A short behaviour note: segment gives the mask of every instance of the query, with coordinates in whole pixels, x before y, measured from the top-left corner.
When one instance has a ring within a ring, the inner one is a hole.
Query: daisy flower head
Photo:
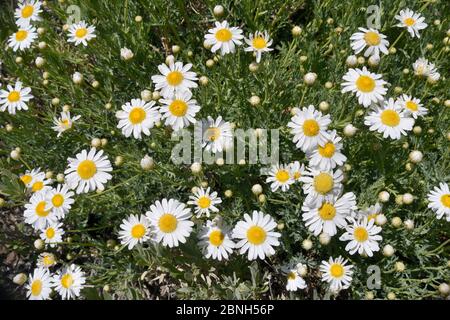
[[[312,104],[307,107],[304,107],[293,116],[287,126],[291,128],[291,132],[294,136],[292,141],[296,143],[296,147],[300,149],[304,152],[311,150],[319,145],[323,145],[329,137],[326,131],[331,121],[329,114],[323,116],[321,112],[316,110]]]
[[[25,212],[24,210],[25,223],[32,225],[36,229],[41,229],[45,228],[50,225],[57,220],[57,216],[51,209],[51,205],[46,199],[46,191],[42,191],[34,194],[30,197],[29,203],[25,204]]]
[[[330,170],[343,165],[348,158],[340,152],[343,146],[341,142],[342,138],[338,136],[335,130],[328,132],[329,137],[327,141],[324,145],[318,145],[316,149],[314,149],[307,154],[309,159],[309,167],[315,167],[321,170]]]
[[[434,64],[428,61],[427,59],[423,58],[418,58],[413,64],[414,75],[421,77],[430,77],[438,78],[435,80],[438,80],[440,76]]]
[[[50,179],[46,179],[45,173],[40,171],[39,167],[37,170],[34,174],[32,179],[29,185],[29,189],[34,193],[43,192],[43,191],[47,191],[52,188],[48,185],[52,182]]]
[[[244,220],[238,222],[233,230],[233,238],[240,240],[236,243],[236,248],[240,248],[239,252],[244,255],[247,251],[248,260],[263,259],[276,253],[273,246],[280,246],[278,239],[282,234],[273,231],[277,225],[273,218],[271,216],[260,211],[254,210],[251,218],[248,214],[244,214]]]
[[[302,162],[302,164],[298,161],[294,161],[294,162],[289,164],[288,166],[291,178],[295,181],[293,182],[298,182],[300,178],[301,177],[302,177],[304,173],[306,173],[305,165]]]
[[[39,21],[42,19],[38,16],[42,12],[41,8],[42,2],[37,0],[28,0],[22,2],[18,4],[18,8],[16,8],[14,15],[16,19],[16,24],[21,27],[25,27],[29,25],[32,21]]]
[[[63,219],[68,212],[71,208],[71,207],[74,202],[74,198],[73,200],[74,192],[70,191],[68,186],[64,184],[65,185],[58,184],[57,188],[50,188],[46,194],[46,200],[49,204],[52,210],[55,214],[58,219]]]
[[[163,105],[159,108],[163,119],[165,119],[165,125],[170,126],[176,131],[183,128],[196,123],[195,114],[200,111],[200,107],[195,99],[192,99],[192,95],[191,91],[184,91],[182,92],[177,92],[170,98],[164,99],[160,99],[159,102]]]
[[[54,117],[53,120],[54,126],[51,128],[58,133],[57,137],[61,136],[61,134],[67,130],[71,129],[75,121],[76,121],[82,117],[79,115],[72,117],[69,111],[64,111],[60,113],[60,117]]]
[[[210,149],[212,153],[221,152],[233,143],[233,135],[231,125],[230,123],[224,120],[219,115],[215,120],[210,116],[208,116],[207,119],[203,119],[201,127],[202,133],[202,147],[209,151]]]
[[[424,108],[419,99],[411,97],[411,96],[404,94],[402,96],[397,99],[397,103],[403,108],[406,114],[410,114],[415,120],[419,116],[423,116],[427,114],[428,110]]]
[[[283,192],[288,190],[290,185],[295,182],[292,176],[292,174],[288,165],[282,165],[276,164],[278,165],[273,165],[268,174],[269,175],[266,180],[266,183],[271,183],[271,188],[272,192],[277,191],[280,187]]]
[[[248,52],[254,52],[256,55],[256,61],[258,64],[261,60],[261,56],[263,52],[269,52],[273,50],[272,48],[269,48],[272,44],[273,41],[270,38],[267,32],[267,31],[262,32],[258,31],[253,34],[250,34],[248,39],[244,38],[245,42],[250,46],[244,49],[244,50]]]
[[[413,39],[415,37],[420,38],[419,31],[425,29],[428,25],[424,22],[425,18],[421,16],[421,13],[416,13],[410,9],[407,8],[400,11],[400,13],[394,17],[400,22],[395,26],[400,27],[405,27]]]
[[[204,214],[208,217],[210,217],[210,212],[216,213],[220,211],[215,205],[222,203],[221,199],[216,192],[211,192],[209,187],[205,190],[202,186],[194,192],[193,196],[188,196],[191,200],[186,203],[195,206],[195,213],[197,214],[197,218],[201,217],[202,214]]]
[[[85,21],[81,21],[73,24],[69,27],[68,32],[68,42],[72,43],[73,42],[77,47],[80,43],[87,47],[89,41],[96,37],[95,32],[95,26],[89,26]]]
[[[103,155],[103,150],[98,151],[92,147],[90,151],[84,150],[77,154],[75,158],[68,158],[69,167],[65,171],[67,183],[71,189],[76,189],[76,194],[85,193],[98,189],[103,190],[105,185],[112,177],[110,173],[113,170],[111,164],[106,155]]]
[[[52,291],[52,286],[50,273],[48,269],[44,268],[37,268],[32,272],[34,273],[29,275],[29,281],[26,287],[27,291],[27,296],[29,300],[45,300],[49,299],[49,297]]]
[[[50,245],[50,247],[55,247],[58,243],[62,242],[62,236],[64,232],[62,228],[62,223],[55,222],[51,222],[46,228],[41,229],[40,239],[41,238],[45,243]]]
[[[215,27],[208,30],[208,33],[204,36],[206,44],[211,46],[211,51],[214,53],[219,50],[220,50],[222,56],[229,53],[234,53],[236,47],[242,44],[241,40],[245,37],[241,34],[244,32],[239,28],[235,27],[230,27],[227,21],[221,22],[215,22]]]
[[[9,113],[14,115],[16,112],[16,110],[28,110],[28,106],[27,104],[30,100],[34,98],[31,92],[31,88],[27,87],[23,87],[23,82],[17,81],[14,86],[8,85],[6,90],[0,90],[0,109],[3,113],[7,108]]]
[[[339,169],[334,171],[330,170],[320,170],[312,168],[308,168],[308,171],[299,179],[304,183],[302,187],[304,192],[307,196],[305,200],[307,202],[311,202],[316,204],[320,204],[330,196],[336,196],[341,193],[342,189],[343,172]]]
[[[286,275],[287,280],[286,289],[288,291],[296,291],[299,289],[305,289],[307,286],[305,280],[301,277],[299,273],[298,268],[293,268],[290,266],[286,266],[282,268],[282,272]]]
[[[324,200],[320,203],[311,202],[305,201],[302,207],[303,212],[302,217],[306,227],[317,237],[322,231],[333,237],[337,232],[337,228],[343,228],[347,226],[347,222],[346,219],[351,216],[352,212],[356,209],[356,197],[351,191],[339,197],[330,197],[326,200]]]
[[[351,42],[351,46],[355,53],[358,54],[367,48],[364,53],[364,57],[375,56],[380,56],[380,52],[388,54],[389,41],[387,40],[385,35],[381,34],[378,30],[371,28],[368,29],[360,27],[358,32],[354,33],[350,38]]]
[[[13,34],[9,37],[8,42],[8,46],[12,48],[15,53],[17,50],[22,51],[31,47],[31,45],[35,40],[38,36],[36,30],[36,28],[30,25],[26,25],[26,26],[21,27]]]
[[[365,118],[364,124],[368,126],[370,131],[376,131],[383,134],[383,138],[400,139],[402,135],[407,135],[407,131],[411,131],[414,124],[414,119],[409,116],[406,112],[402,110],[401,106],[391,98],[384,102],[382,107],[377,107],[372,111]]]
[[[165,98],[172,98],[173,95],[178,92],[183,92],[191,89],[192,88],[197,88],[198,86],[196,82],[194,82],[198,80],[196,73],[192,71],[188,71],[193,67],[190,63],[185,65],[181,62],[170,60],[168,66],[164,63],[159,65],[158,69],[160,73],[159,75],[153,75],[151,78],[154,84],[156,90],[161,90],[161,95]]]
[[[388,83],[383,80],[381,75],[373,73],[369,71],[364,66],[362,70],[358,68],[354,69],[353,68],[349,69],[347,73],[343,77],[344,82],[341,83],[342,89],[342,93],[351,92],[355,94],[358,99],[358,103],[363,106],[367,108],[372,104],[375,104],[383,101],[387,90],[384,86]]]
[[[57,263],[55,255],[52,253],[44,252],[40,254],[37,261],[37,266],[41,268],[49,268],[53,266]]]
[[[80,292],[84,287],[86,280],[85,274],[80,267],[72,263],[71,265],[60,270],[52,277],[52,281],[55,291],[57,291],[63,300],[79,297]]]
[[[232,240],[230,235],[231,227],[229,226],[220,219],[219,220],[215,219],[216,221],[208,220],[204,226],[201,229],[198,236],[199,240],[199,245],[205,257],[209,259],[210,258],[221,261],[222,259],[227,260],[235,247],[235,244]]]
[[[120,225],[119,238],[121,240],[121,244],[127,246],[130,251],[136,244],[141,244],[150,239],[150,228],[148,219],[143,215],[139,216],[135,215],[132,215],[127,218],[122,220],[122,224]]]
[[[190,210],[185,204],[173,199],[166,200],[165,198],[161,201],[157,201],[150,206],[150,211],[146,212],[146,215],[154,229],[154,239],[155,241],[171,248],[176,247],[181,243],[185,243],[187,238],[192,231],[194,223],[190,220],[192,215]]]
[[[382,207],[379,203],[375,203],[377,204],[368,207],[368,208],[361,210],[358,211],[358,215],[355,217],[358,219],[365,218],[369,221],[373,220],[376,221],[376,217],[380,214],[382,213]]]
[[[374,252],[376,252],[380,250],[378,242],[382,240],[381,235],[377,235],[382,231],[381,227],[375,225],[375,219],[368,220],[365,216],[363,219],[353,220],[353,224],[347,225],[345,233],[340,236],[339,240],[344,241],[349,241],[344,249],[352,255],[358,252],[358,254],[362,255],[364,254],[372,258]]]
[[[322,261],[320,268],[320,270],[322,273],[322,281],[330,284],[330,288],[332,292],[339,292],[340,290],[349,288],[352,280],[353,269],[352,271],[353,266],[347,264],[348,261],[341,256],[340,256],[334,259],[331,256],[328,261]]]
[[[160,120],[160,115],[154,101],[146,102],[140,99],[133,99],[121,106],[122,110],[117,112],[116,116],[119,121],[117,127],[122,130],[122,134],[126,137],[130,137],[132,134],[135,139],[141,139],[143,132],[146,136],[150,136],[150,129],[154,127],[155,123]]]
[[[428,193],[428,202],[429,200],[428,208],[432,209],[436,214],[438,219],[442,219],[445,214],[446,220],[450,222],[450,192],[448,184],[442,182]]]
[[[35,181],[38,176],[41,177],[45,177],[45,173],[41,173],[41,169],[39,168],[35,168],[37,169],[28,170],[23,174],[19,178],[22,182],[27,188],[31,188],[32,187],[32,183]]]

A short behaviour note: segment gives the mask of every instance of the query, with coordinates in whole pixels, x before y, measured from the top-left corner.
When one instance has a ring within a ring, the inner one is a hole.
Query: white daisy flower
[[[59,118],[55,117],[53,119],[53,123],[56,125],[51,128],[55,131],[59,133],[58,134],[57,137],[61,136],[62,133],[72,128],[74,122],[81,118],[81,116],[79,115],[72,117],[71,118],[70,112],[69,112],[64,111],[60,113],[60,117]]]
[[[277,225],[273,218],[269,215],[266,215],[262,212],[254,210],[251,218],[248,214],[244,214],[244,220],[238,222],[233,230],[233,238],[240,240],[236,245],[236,248],[240,248],[239,253],[243,254],[247,253],[248,260],[263,259],[276,253],[272,246],[280,246],[278,239],[282,234],[273,231]]]
[[[375,110],[370,112],[365,118],[364,124],[368,126],[370,131],[376,131],[383,134],[383,138],[400,139],[402,135],[407,135],[407,131],[411,131],[414,124],[414,120],[406,114],[396,102],[391,97],[388,101],[384,101],[383,107],[376,107]]]
[[[288,168],[289,168],[290,175],[294,182],[298,182],[301,176],[303,176],[304,173],[306,173],[305,165],[302,163],[301,165],[299,161],[294,161],[294,162],[289,164]]]
[[[35,181],[38,176],[42,176],[40,167],[35,169],[30,170],[26,170],[25,174],[20,175],[20,179],[28,189],[32,187],[32,183]],[[44,172],[43,177],[45,177],[45,173]]]
[[[417,119],[418,116],[423,116],[427,114],[428,110],[424,108],[419,99],[411,97],[411,96],[404,94],[402,96],[397,99],[396,103],[398,103],[404,110],[406,114],[411,114],[414,119]]]
[[[50,190],[52,188],[48,185],[53,181],[49,179],[48,178],[47,180],[44,172],[35,172],[34,177],[33,175],[33,180],[31,181],[29,189],[34,193],[36,193]],[[39,167],[38,170],[40,170]]]
[[[342,77],[345,82],[341,83],[342,89],[342,93],[351,92],[355,94],[358,99],[358,103],[363,106],[367,108],[372,104],[375,104],[383,101],[387,90],[384,86],[388,83],[380,78],[383,76],[368,71],[364,66],[362,70],[358,68],[354,69],[353,68],[349,69],[347,73]]]
[[[154,84],[156,90],[161,90],[161,93],[164,98],[172,98],[173,95],[178,92],[182,92],[190,90],[192,88],[197,88],[198,86],[196,82],[194,82],[198,80],[196,72],[188,71],[193,67],[190,63],[185,65],[181,62],[175,62],[171,60],[168,65],[164,64],[159,64],[158,69],[161,75],[153,75],[151,78]]]
[[[366,218],[369,221],[373,220],[376,221],[376,217],[380,214],[382,213],[382,207],[379,203],[375,203],[377,204],[368,207],[368,208],[361,210],[358,211],[358,215],[354,217],[358,219],[362,218]]]
[[[25,223],[32,225],[36,229],[41,229],[45,228],[50,225],[57,220],[57,216],[51,209],[51,205],[46,199],[46,192],[42,191],[34,194],[30,197],[29,203],[25,204],[25,212],[24,210]]]
[[[335,292],[339,292],[340,290],[349,288],[352,280],[353,270],[352,272],[353,265],[347,265],[348,261],[341,256],[340,256],[334,260],[331,256],[328,261],[322,261],[320,268],[321,273],[322,271],[322,281],[330,284],[331,291]]]
[[[299,273],[298,268],[292,268],[289,266],[282,268],[283,273],[285,273],[287,278],[286,290],[295,292],[299,289],[305,289],[307,286],[305,280],[301,277]]]
[[[37,261],[37,266],[40,268],[49,268],[53,266],[57,263],[55,255],[52,253],[44,252],[40,254]]]
[[[32,272],[34,273],[29,275],[29,281],[26,287],[27,291],[27,296],[29,300],[48,300],[52,290],[51,277],[48,269],[44,268],[37,268]]]
[[[230,53],[234,53],[236,47],[242,44],[241,40],[245,37],[242,35],[243,31],[236,27],[230,27],[227,21],[221,22],[215,22],[215,27],[208,30],[209,33],[204,36],[206,44],[212,46],[210,50],[214,53],[220,49],[222,55]]]
[[[439,185],[439,187],[435,186],[434,189],[429,192],[427,197],[429,202],[428,207],[433,210],[436,214],[438,219],[442,219],[445,214],[446,220],[450,222],[450,192],[448,184],[441,182]]]
[[[428,76],[428,81],[432,83],[433,83],[437,82],[440,78],[440,73],[435,70],[437,69],[433,69]]]
[[[196,123],[195,114],[200,111],[200,107],[195,99],[192,99],[192,93],[189,91],[185,91],[183,92],[176,92],[175,95],[170,98],[166,99],[160,99],[159,102],[164,105],[160,107],[160,111],[162,115],[162,119],[165,119],[165,125],[172,127],[174,131],[181,129],[190,125],[190,123],[194,124]]]
[[[208,116],[207,120],[203,119],[201,128],[202,130],[202,147],[214,153],[221,152],[233,143],[233,135],[231,125],[230,123],[223,120],[220,115],[215,121],[212,117]]]
[[[84,287],[86,280],[85,274],[80,267],[72,263],[71,265],[60,270],[52,278],[53,285],[55,289],[59,294],[63,300],[68,299],[75,298],[79,296],[81,291]]]
[[[378,30],[371,28],[368,29],[360,27],[361,28],[357,28],[362,32],[357,32],[353,34],[350,38],[351,42],[351,46],[355,53],[358,54],[367,48],[364,53],[364,57],[375,56],[380,56],[380,52],[388,54],[389,41],[386,40],[386,36],[380,33]]]
[[[51,223],[51,224],[41,230],[40,238],[46,243],[50,245],[50,247],[55,247],[58,243],[62,242],[62,235],[65,233],[62,228],[62,223],[54,222]]]
[[[18,50],[22,51],[31,47],[31,45],[38,36],[36,30],[36,28],[30,25],[26,25],[28,26],[20,27],[18,31],[11,35],[8,40],[8,46],[12,48],[15,53]]]
[[[302,206],[302,212],[303,210],[302,218],[305,223],[305,226],[317,237],[322,231],[326,233],[330,236],[334,236],[337,232],[337,228],[343,228],[347,226],[347,223],[346,219],[350,217],[353,211],[357,209],[356,204],[356,197],[351,191],[339,197],[331,197],[319,203],[305,201]]]
[[[146,212],[146,215],[154,229],[155,236],[154,239],[155,241],[171,248],[176,247],[181,243],[185,243],[191,232],[194,224],[191,220],[191,212],[189,208],[187,208],[185,204],[173,199],[168,200],[164,198],[161,202],[157,201],[150,206],[150,211]]]
[[[433,76],[436,77],[436,74],[439,75],[437,78],[438,80],[440,76],[437,72],[437,70],[434,64],[429,62],[427,59],[423,58],[418,58],[413,64],[414,73],[416,76],[425,77]]]
[[[295,182],[292,176],[292,174],[288,165],[282,165],[276,164],[278,165],[273,165],[268,174],[269,175],[266,180],[266,183],[271,183],[271,189],[273,193],[280,188],[284,192],[288,190],[290,185]]]
[[[318,144],[317,148],[307,153],[309,160],[309,167],[315,167],[321,170],[330,170],[343,165],[348,158],[340,152],[343,146],[341,142],[342,138],[338,136],[335,130],[328,133],[329,138],[326,143],[322,146]]]
[[[210,258],[221,261],[222,259],[227,260],[235,247],[235,243],[231,239],[230,234],[231,228],[220,219],[215,219],[216,221],[208,220],[204,226],[200,230],[198,237],[200,241],[198,243],[202,251],[204,256],[209,259]]]
[[[121,240],[121,244],[127,246],[130,251],[136,244],[141,244],[147,241],[150,237],[150,228],[148,219],[144,216],[131,215],[127,219],[123,219],[120,226],[121,230],[119,232],[119,239]]]
[[[7,85],[7,90],[0,90],[0,111],[4,112],[7,108],[9,113],[14,115],[16,112],[16,110],[28,110],[27,102],[34,98],[31,92],[31,88],[22,86],[22,82],[17,81],[14,87],[10,85]]]
[[[202,186],[195,191],[193,196],[188,196],[191,200],[186,203],[195,206],[195,213],[197,214],[197,218],[201,217],[202,214],[204,214],[208,217],[210,217],[210,211],[215,213],[220,211],[215,205],[222,203],[221,199],[216,192],[211,192],[209,187],[205,190]]]
[[[73,24],[69,27],[68,32],[68,42],[74,42],[75,46],[81,45],[82,43],[85,47],[91,39],[96,38],[96,35],[94,34],[95,30],[95,26],[89,26],[85,21],[81,21]]]
[[[41,8],[42,2],[35,0],[28,0],[22,2],[18,4],[18,8],[16,8],[14,15],[16,19],[16,24],[21,27],[25,27],[29,25],[32,21],[39,21],[42,19],[38,16],[42,12]]]
[[[428,25],[424,22],[425,18],[421,16],[421,13],[416,13],[408,8],[400,11],[395,17],[400,22],[395,26],[400,27],[405,27],[412,37],[416,37],[420,38],[419,30],[425,29]]]
[[[321,112],[316,110],[312,104],[307,107],[304,107],[293,116],[287,126],[291,128],[291,132],[294,136],[292,141],[297,144],[295,146],[305,152],[311,150],[319,145],[325,144],[329,137],[326,131],[331,121],[329,114],[323,116]]]
[[[273,50],[272,48],[269,48],[272,44],[273,41],[270,38],[267,32],[267,31],[262,32],[258,31],[253,34],[250,34],[248,39],[243,39],[246,41],[245,42],[250,46],[244,49],[244,50],[248,52],[255,52],[256,54],[256,62],[259,63],[261,59],[261,56],[263,52],[269,52]]]
[[[359,220],[353,220],[353,224],[346,227],[346,232],[340,236],[339,240],[344,241],[349,241],[344,249],[352,255],[357,252],[361,255],[365,254],[370,257],[372,257],[374,252],[376,252],[380,250],[379,246],[377,241],[381,241],[382,237],[377,233],[380,233],[382,229],[374,224],[375,223],[375,219],[368,220],[367,217]]]
[[[308,168],[308,171],[299,179],[304,183],[302,187],[304,192],[307,196],[305,200],[307,202],[311,202],[319,205],[329,198],[331,196],[337,196],[341,193],[342,189],[343,172],[339,169],[334,171],[330,170],[319,170],[312,168]]]
[[[113,177],[108,172],[112,172],[112,166],[106,155],[103,155],[103,150],[98,151],[92,147],[90,151],[84,150],[76,155],[76,158],[68,158],[69,166],[64,172],[66,176],[67,184],[70,188],[75,189],[77,194],[84,193],[97,189],[104,190],[104,184]]]
[[[73,200],[74,192],[70,191],[67,185],[57,184],[59,185],[55,188],[50,188],[46,194],[46,200],[49,204],[52,211],[54,212],[58,219],[63,219],[68,212],[71,208],[71,207],[74,202],[74,198]]]
[[[129,138],[132,134],[135,139],[142,139],[142,133],[148,136],[150,135],[150,129],[154,127],[155,123],[160,120],[160,115],[154,101],[146,102],[140,99],[132,99],[131,102],[127,102],[126,104],[122,105],[122,109],[116,113],[116,116],[119,121],[117,128],[121,129],[124,136]]]

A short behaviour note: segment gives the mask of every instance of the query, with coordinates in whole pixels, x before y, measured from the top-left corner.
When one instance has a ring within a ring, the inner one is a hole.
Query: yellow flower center
[[[414,21],[416,20],[410,17],[407,18],[403,20],[405,21],[403,21],[407,26],[411,26],[415,24],[416,21]]]
[[[171,71],[171,72],[167,74],[166,79],[169,85],[173,86],[177,86],[178,85],[182,82],[184,78],[182,73],[179,71]]]
[[[178,222],[177,218],[173,215],[169,213],[164,213],[160,218],[158,224],[161,231],[165,233],[171,233],[176,230],[178,223]]]
[[[210,127],[212,128],[208,128],[206,134],[208,140],[213,141],[217,140],[220,137],[221,133],[220,129],[216,127]]]
[[[330,272],[331,276],[335,278],[339,278],[343,276],[344,272],[344,270],[343,266],[337,263],[335,263],[330,266]]]
[[[312,119],[307,119],[309,120],[305,120],[303,124],[303,131],[305,135],[309,137],[316,136],[318,133],[320,128],[318,123],[316,120]]]
[[[293,176],[294,180],[298,180],[301,176],[301,174],[298,170],[297,172],[294,172]]]
[[[63,204],[64,200],[64,197],[60,194],[55,194],[52,198],[52,203],[55,207],[59,207]]]
[[[219,230],[215,230],[210,233],[209,240],[210,244],[217,247],[221,245],[223,243],[224,239],[224,234]]]
[[[385,125],[392,127],[393,127],[397,126],[400,122],[400,117],[397,112],[393,110],[387,109],[388,110],[384,110],[381,114],[381,122]]]
[[[78,38],[82,38],[86,36],[88,32],[89,31],[85,28],[80,28],[75,31],[75,36]]]
[[[405,105],[407,109],[411,110],[412,111],[416,111],[418,110],[418,106],[415,102],[411,101],[407,101]]]
[[[182,117],[186,114],[188,107],[187,103],[181,100],[174,100],[169,106],[169,110],[172,114],[173,115],[177,117]]]
[[[262,228],[258,226],[253,226],[249,228],[247,232],[247,238],[250,243],[255,245],[259,245],[263,243],[264,243],[265,240],[267,235],[266,231]]]
[[[365,75],[361,75],[356,81],[356,86],[360,92],[361,91],[367,93],[367,92],[371,92],[374,90],[375,86],[375,81],[370,77]]]
[[[39,181],[35,182],[32,186],[32,191],[35,192],[42,190],[44,186],[44,183],[42,181]]]
[[[288,280],[295,280],[296,278],[296,276],[294,272],[289,272],[289,274],[287,276]]]
[[[445,207],[450,208],[450,194],[446,194],[441,196],[441,201],[442,203]]]
[[[46,204],[46,202],[44,201],[42,201],[38,203],[35,209],[36,214],[40,217],[46,217],[49,213],[50,212],[45,210]]]
[[[373,219],[377,219],[375,218],[379,215],[376,213],[372,213],[374,214],[369,214],[367,218],[368,218],[368,222],[369,221]]]
[[[262,49],[266,48],[267,44],[265,39],[262,37],[257,37],[253,39],[252,43],[254,48],[259,50]]]
[[[325,194],[332,190],[333,186],[334,188],[334,183],[333,178],[330,174],[326,173],[319,173],[314,179],[314,186],[316,191],[321,194]]]
[[[199,198],[197,202],[198,206],[203,209],[207,208],[211,205],[211,201],[208,197],[204,196],[203,196]]]
[[[90,179],[91,178],[96,174],[97,170],[96,164],[91,160],[84,160],[78,165],[77,172],[81,179],[86,180]]]
[[[131,232],[132,237],[138,239],[142,238],[145,234],[146,233],[146,229],[144,225],[142,224],[137,224],[132,227]]]
[[[31,294],[34,296],[39,296],[42,290],[42,281],[38,279],[39,280],[34,280],[31,286]]]
[[[364,39],[368,45],[372,46],[376,46],[376,45],[380,44],[381,40],[380,36],[375,32],[371,31],[369,31],[364,35]]]
[[[29,175],[24,175],[20,177],[20,179],[24,184],[28,184],[32,181],[32,177]]]
[[[336,209],[335,208],[332,204],[328,203],[324,203],[320,209],[319,210],[319,214],[322,220],[331,220],[335,217],[336,213]]]
[[[16,91],[11,91],[8,95],[8,100],[11,104],[12,103],[19,101],[21,96],[20,97],[20,92]]]
[[[48,239],[52,239],[55,235],[55,230],[51,227],[46,230],[46,235]]]
[[[279,170],[276,174],[276,178],[278,182],[284,183],[289,180],[289,175],[288,171],[283,169],[284,170]]]
[[[60,122],[63,127],[68,128],[70,126],[70,122],[69,119],[63,119],[65,120],[61,120],[61,122]]]
[[[230,41],[232,38],[232,34],[230,30],[226,29],[221,29],[216,32],[215,36],[217,40],[217,41],[224,42]]]
[[[51,266],[55,263],[55,259],[54,259],[53,255],[49,255],[51,254],[44,256],[42,261],[45,266]]]
[[[61,284],[64,288],[68,289],[72,286],[74,281],[72,275],[70,274],[64,274],[61,279]]]
[[[25,6],[24,6],[21,12],[23,18],[27,18],[31,17],[34,11],[34,7],[31,5],[27,5]]]
[[[368,238],[368,233],[366,229],[367,228],[362,227],[358,227],[354,229],[354,235],[355,239],[359,242],[365,242]]]
[[[318,150],[320,155],[323,157],[330,158],[334,155],[335,151],[335,147],[333,143],[329,142],[327,143],[326,143],[324,147],[320,146],[319,146]]]
[[[140,107],[135,107],[130,111],[129,116],[129,121],[134,125],[141,123],[146,117],[146,113],[144,109]]]
[[[25,40],[28,36],[28,31],[24,30],[20,30],[16,32],[15,37],[17,41],[21,41]]]

